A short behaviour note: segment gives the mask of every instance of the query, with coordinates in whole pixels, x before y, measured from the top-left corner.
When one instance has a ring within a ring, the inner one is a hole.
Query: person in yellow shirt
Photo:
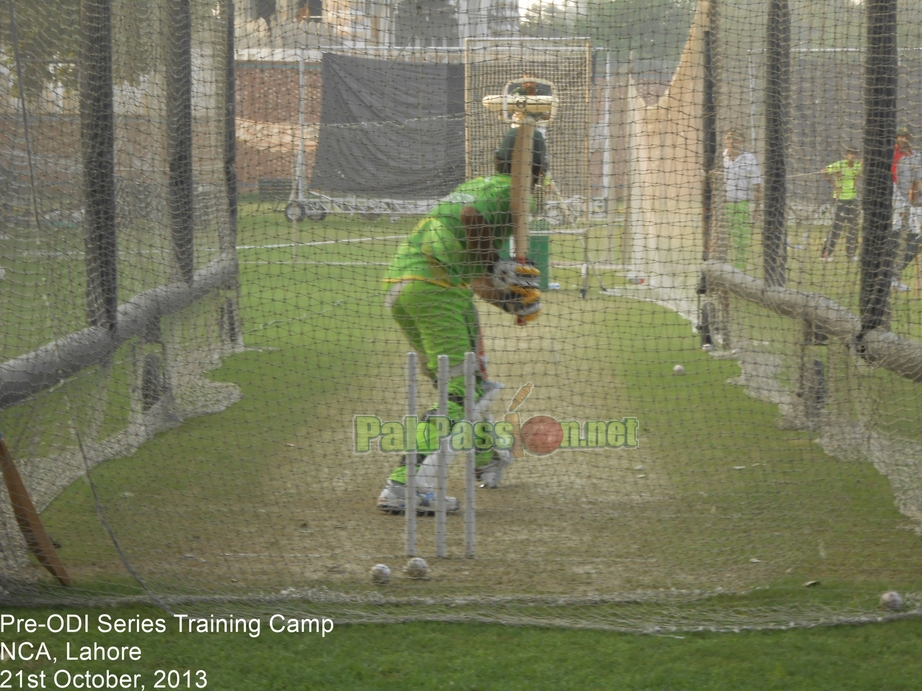
[[[862,171],[862,166],[857,149],[849,147],[845,151],[846,157],[827,166],[823,173],[824,178],[832,184],[835,207],[833,224],[823,246],[821,258],[826,261],[831,261],[834,249],[844,227],[846,228],[846,254],[853,262],[858,260],[858,241],[860,212],[857,183]]]

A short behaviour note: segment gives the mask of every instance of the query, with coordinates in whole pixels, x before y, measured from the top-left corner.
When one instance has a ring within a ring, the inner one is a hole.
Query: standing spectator
[[[922,202],[922,155],[912,149],[913,136],[910,128],[905,127],[898,132],[892,167],[892,175],[894,183],[892,241],[894,260],[893,274],[891,282],[892,288],[900,292],[908,292],[908,287],[899,280],[901,274],[918,253],[920,245],[920,217],[922,210],[918,205]],[[902,232],[904,221],[908,230],[904,251],[900,255]]]
[[[745,269],[750,242],[752,225],[759,222],[760,212],[762,179],[758,163],[754,154],[742,150],[744,139],[737,130],[729,130],[725,137],[725,150],[723,156],[724,173],[726,192],[726,220],[729,232],[734,266],[739,269]]]
[[[824,243],[821,255],[822,260],[830,261],[838,239],[844,226],[846,229],[846,255],[853,261],[858,261],[859,205],[857,190],[857,180],[862,171],[862,163],[858,159],[858,150],[850,147],[845,150],[845,159],[833,163],[827,166],[823,173],[823,177],[832,184],[835,207],[833,225]]]

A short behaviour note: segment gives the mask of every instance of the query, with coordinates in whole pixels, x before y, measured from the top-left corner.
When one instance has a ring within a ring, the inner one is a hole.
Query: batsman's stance
[[[495,175],[462,183],[426,216],[402,245],[389,268],[385,280],[388,290],[385,302],[414,350],[418,353],[428,376],[435,383],[438,355],[448,355],[450,367],[448,415],[452,422],[464,419],[464,379],[462,370],[465,351],[481,352],[479,328],[474,300],[475,293],[487,302],[528,322],[537,318],[541,308],[537,268],[532,264],[500,259],[499,251],[513,232],[511,205],[511,168],[517,129],[507,131],[495,153]],[[420,425],[417,435],[419,466],[416,476],[418,510],[424,513],[434,511],[438,438],[433,425]],[[477,453],[477,476],[483,486],[496,487],[513,456],[507,451],[494,450]],[[406,469],[403,463],[390,476],[376,503],[381,510],[393,513],[404,512],[406,496]],[[532,185],[539,183],[547,167],[546,147],[543,135],[536,130],[533,141]],[[483,415],[498,387],[486,379],[482,354],[476,389],[478,407]],[[448,512],[457,512],[461,505],[456,497],[447,497]],[[435,406],[425,417],[435,414]]]

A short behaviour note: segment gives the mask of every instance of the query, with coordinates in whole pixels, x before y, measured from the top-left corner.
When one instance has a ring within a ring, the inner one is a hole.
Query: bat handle
[[[521,316],[516,316],[516,325],[523,327],[527,325],[527,321]],[[522,264],[527,264],[527,257],[523,255],[524,256],[519,256],[515,259]]]

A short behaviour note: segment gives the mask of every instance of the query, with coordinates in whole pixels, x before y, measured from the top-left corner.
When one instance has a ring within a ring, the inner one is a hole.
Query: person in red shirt
[[[899,131],[894,152],[892,172],[894,186],[893,199],[893,211],[892,240],[894,244],[894,271],[891,283],[893,288],[900,292],[908,291],[908,287],[899,281],[899,277],[908,264],[912,262],[920,248],[920,216],[922,216],[922,188],[922,155],[912,149],[913,132],[907,127]],[[907,228],[908,232],[902,254],[899,254],[904,224]]]

